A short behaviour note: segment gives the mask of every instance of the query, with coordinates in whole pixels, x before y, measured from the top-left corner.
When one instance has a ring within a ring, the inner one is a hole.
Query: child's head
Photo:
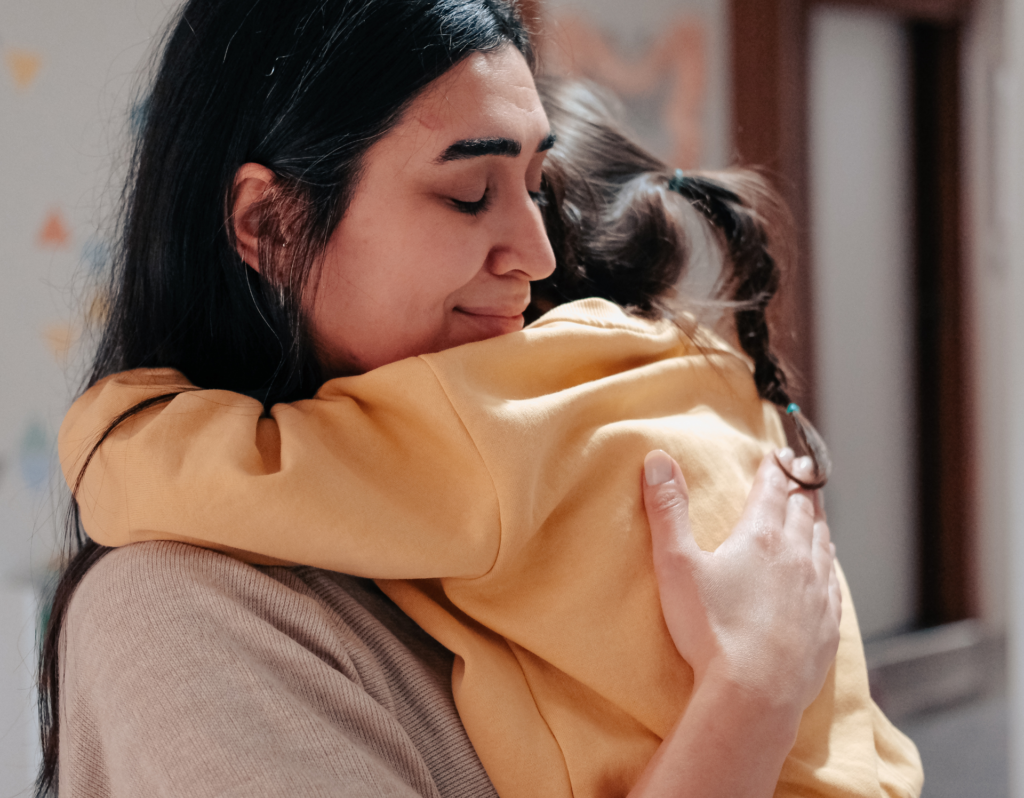
[[[771,347],[765,310],[779,287],[781,263],[791,258],[790,220],[781,200],[755,171],[740,169],[693,173],[672,170],[637,144],[620,126],[617,113],[596,89],[577,83],[542,81],[539,88],[558,141],[545,166],[547,196],[546,223],[558,264],[554,275],[535,286],[537,309],[588,296],[604,297],[645,316],[674,315],[683,307],[731,310],[732,331],[753,365],[758,394],[792,416],[799,438],[815,463],[814,488],[825,484],[831,465],[823,440],[790,400],[785,373]],[[680,284],[692,270],[714,271],[714,294],[708,298],[681,295]]]

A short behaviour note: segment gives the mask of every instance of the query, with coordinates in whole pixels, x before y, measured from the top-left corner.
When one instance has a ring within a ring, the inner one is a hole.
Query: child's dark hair
[[[535,288],[538,309],[585,297],[602,296],[648,318],[676,314],[682,300],[674,290],[686,271],[699,238],[709,230],[718,244],[722,265],[713,297],[699,305],[731,310],[736,337],[753,364],[755,383],[760,396],[781,408],[792,419],[803,450],[814,460],[814,474],[810,480],[793,479],[809,490],[824,486],[832,466],[825,442],[789,397],[786,374],[771,347],[766,309],[780,285],[780,262],[792,257],[789,215],[780,199],[756,172],[744,169],[686,173],[671,170],[622,131],[611,104],[595,89],[583,84],[547,80],[539,85],[558,142],[548,157],[545,171],[546,223],[558,265],[553,275]]]

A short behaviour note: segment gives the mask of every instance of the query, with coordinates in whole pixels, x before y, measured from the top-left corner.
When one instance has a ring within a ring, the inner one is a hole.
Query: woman
[[[94,377],[136,366],[175,366],[200,384],[248,392],[266,402],[309,395],[323,376],[372,367],[406,356],[505,333],[517,320],[494,304],[550,270],[550,250],[527,191],[538,191],[547,131],[527,67],[528,45],[513,16],[497,4],[341,4],[310,9],[257,5],[242,14],[192,3],[168,46],[139,155],[115,304]],[[462,737],[448,733],[440,755],[422,730],[445,704],[443,690],[410,703],[442,655],[435,649],[414,662],[413,652],[429,648],[378,599],[357,584],[315,573],[257,572],[211,554],[165,547],[112,555],[90,574],[69,615],[64,705],[72,730],[60,751],[69,789],[145,791],[173,784],[191,794],[254,791],[254,778],[267,794],[299,790],[349,795],[405,783],[425,794],[485,789]],[[661,570],[663,598],[679,592],[685,630],[708,629],[700,661],[713,673],[637,789],[717,785],[724,793],[770,794],[799,711],[818,690],[830,646],[826,613],[786,598],[770,606],[770,634],[736,634],[728,614],[744,611],[734,598],[716,611],[713,596],[754,554],[740,546],[735,560],[711,566],[670,558],[666,542]],[[417,185],[396,196],[387,180],[355,181],[369,146],[417,148],[418,141],[387,136],[419,91],[463,61],[478,79],[451,89],[468,102],[453,116],[441,98],[422,114],[416,133],[430,140],[440,128],[456,142],[451,162],[487,155],[509,156],[493,176],[504,212],[468,229],[486,204],[475,179],[447,182],[425,161]],[[456,237],[433,251],[404,251],[435,269],[411,287],[443,300],[443,323],[413,315],[400,301],[417,290],[386,290],[403,263],[388,260],[387,237],[436,242],[439,223]],[[222,234],[224,210],[255,187],[238,169],[245,163],[264,165],[277,179],[255,186],[258,199],[242,220],[259,255],[261,274],[239,267],[247,241]],[[57,718],[57,636],[71,589],[101,552],[86,544],[58,595],[44,669],[52,722]],[[678,470],[652,457],[647,492],[656,500],[652,526],[664,534],[682,503]],[[781,531],[786,507],[784,478],[767,464],[745,525],[769,517],[768,528]],[[335,231],[349,226],[340,263],[374,263],[374,274],[330,269],[311,279],[311,267]],[[173,723],[167,728],[150,703],[155,687],[203,673],[203,678],[155,697]],[[411,335],[385,347],[373,327],[397,319]],[[116,650],[96,658],[95,639],[132,651],[130,668],[118,674]],[[269,737],[243,723],[255,717],[278,733],[280,750],[268,749]],[[112,692],[120,711],[98,710],[99,685]],[[403,649],[382,641],[371,625],[411,641]],[[298,645],[307,667],[279,665]],[[53,726],[46,751],[51,779],[57,750]],[[700,591],[681,576],[708,568]],[[125,756],[125,733],[135,734],[138,757]],[[301,619],[310,620],[339,634],[312,634]],[[520,152],[479,151],[511,142],[520,142]],[[367,658],[381,666],[367,685]],[[236,39],[244,53],[241,63],[230,60]],[[342,695],[353,683],[366,688],[356,697]],[[344,633],[356,639],[352,648],[337,645]],[[454,281],[435,292],[437,274]],[[152,623],[162,634],[138,637]],[[127,597],[128,615],[112,612]],[[817,619],[810,635],[799,622]]]

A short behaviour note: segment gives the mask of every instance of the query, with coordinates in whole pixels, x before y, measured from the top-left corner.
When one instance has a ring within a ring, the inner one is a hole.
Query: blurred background
[[[1024,663],[1024,592],[1013,577],[1024,572],[1024,289],[1024,0],[522,0],[539,34],[544,70],[594,79],[617,93],[636,132],[669,163],[685,168],[762,165],[793,208],[801,256],[788,275],[775,317],[802,406],[826,436],[836,463],[825,498],[833,535],[856,602],[876,699],[923,751],[927,796],[1024,796],[1024,743],[1014,731],[1024,716],[1020,674]],[[84,374],[89,352],[86,323],[105,312],[100,284],[128,141],[145,113],[144,69],[177,2],[167,0],[2,0],[0,21],[0,798],[28,794],[37,756],[32,680],[41,604],[65,510],[54,446],[58,425]]]

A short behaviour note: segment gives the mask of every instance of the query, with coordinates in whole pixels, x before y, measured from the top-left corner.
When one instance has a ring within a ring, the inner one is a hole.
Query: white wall
[[[36,720],[36,694],[34,689],[36,628],[38,624],[37,604],[34,586],[26,581],[0,583],[0,797],[8,798],[24,790],[34,777],[38,767],[38,726]]]
[[[35,720],[30,687],[34,661],[36,585],[51,563],[61,507],[54,469],[53,445],[57,428],[79,377],[80,363],[74,348],[63,354],[61,338],[78,330],[91,290],[89,264],[99,252],[97,225],[103,223],[102,206],[117,193],[108,189],[116,154],[124,148],[129,126],[129,87],[153,35],[176,3],[171,0],[1,0],[0,5],[0,311],[0,681],[0,798],[26,793],[35,765]],[[39,235],[50,213],[56,211],[67,234],[63,241],[40,242]]]
[[[909,50],[905,31],[896,19],[874,11],[817,6],[810,19],[810,140],[812,255],[814,264],[819,422],[834,457],[834,473],[825,494],[830,527],[855,600],[863,633],[867,639],[910,627],[915,615],[915,546],[912,348],[913,332],[909,83]]]
[[[111,183],[112,166],[127,142],[129,88],[152,36],[174,3],[169,0],[98,0],[70,3],[59,0],[4,0],[0,5],[0,262],[4,284],[0,296],[0,462],[0,544],[5,555],[0,562],[0,576],[24,573],[47,565],[56,517],[45,461],[51,450],[57,427],[80,372],[75,348],[62,354],[54,339],[79,329],[90,291],[90,262],[100,249],[103,207],[116,197],[117,185]],[[52,211],[58,214],[68,234],[65,242],[40,243],[40,232]],[[18,86],[11,63],[26,58],[36,59],[38,71],[27,85]]]

